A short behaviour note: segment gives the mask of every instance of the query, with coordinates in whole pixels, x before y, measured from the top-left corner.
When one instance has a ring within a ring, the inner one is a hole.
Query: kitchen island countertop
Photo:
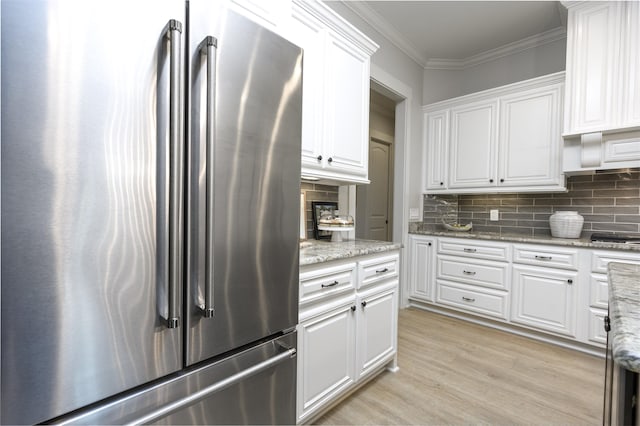
[[[640,265],[611,262],[608,267],[609,291],[609,316],[611,324],[610,337],[614,360],[623,367],[634,372],[640,372]]]
[[[354,240],[339,242],[335,242],[312,240],[306,240],[303,244],[300,250],[300,266],[308,265],[325,262],[333,260],[343,259],[370,254],[396,250],[400,248],[402,244],[384,241],[364,240]]]

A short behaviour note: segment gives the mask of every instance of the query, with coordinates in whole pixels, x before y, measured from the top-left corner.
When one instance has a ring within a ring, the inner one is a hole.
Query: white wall
[[[423,101],[424,105],[528,79],[565,70],[566,56],[566,39],[562,39],[529,49],[461,70],[438,70],[428,69],[424,70],[423,93]]]
[[[395,130],[395,103],[390,102],[380,94],[372,90],[370,96],[369,125],[369,132],[370,138],[375,138],[388,143],[393,143]]]

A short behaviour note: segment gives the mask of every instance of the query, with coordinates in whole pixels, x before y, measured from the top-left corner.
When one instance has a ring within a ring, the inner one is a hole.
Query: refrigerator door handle
[[[183,182],[184,165],[182,120],[183,114],[181,91],[181,46],[182,24],[178,21],[173,19],[168,22],[165,33],[170,45],[169,132],[170,170],[169,195],[169,269],[168,292],[168,313],[167,328],[177,328],[180,324],[179,310],[181,301],[180,292],[180,284],[182,277],[181,260],[182,256],[181,249]]]
[[[214,172],[215,114],[216,84],[215,80],[217,39],[211,36],[206,36],[199,46],[201,55],[206,55],[206,80],[207,84],[206,93],[206,218],[205,241],[205,303],[202,307],[204,318],[211,318],[215,316],[214,299],[214,263],[213,259],[214,253]]]
[[[297,352],[295,348],[287,348],[283,345],[278,344],[285,350],[277,355],[230,376],[185,397],[166,405],[131,422],[126,424],[129,426],[152,423],[175,412],[179,411],[199,402],[215,393],[234,385],[248,378],[296,356]]]

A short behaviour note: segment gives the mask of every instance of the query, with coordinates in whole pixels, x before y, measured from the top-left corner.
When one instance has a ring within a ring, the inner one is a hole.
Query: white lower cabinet
[[[576,286],[578,282],[577,272],[548,268],[514,265],[513,270],[511,316],[513,322],[572,337],[576,337]]]
[[[302,422],[334,397],[348,389],[356,381],[355,366],[355,337],[356,321],[354,308],[355,304],[355,297],[336,307],[330,306],[328,310],[299,322],[298,331],[298,420]]]
[[[585,316],[583,318],[587,325],[587,334],[586,338],[589,343],[594,343],[602,345],[606,345],[606,334],[604,331],[604,318],[607,314],[608,304],[608,281],[606,273],[608,263],[613,262],[640,264],[640,253],[636,252],[627,252],[596,250],[588,252],[589,256],[583,263],[584,269],[589,269],[589,289],[588,293],[589,297],[589,306]]]
[[[409,270],[408,297],[411,304],[458,316],[475,321],[484,318],[486,324],[521,333],[581,349],[605,348],[604,318],[607,314],[608,296],[607,264],[611,262],[640,264],[640,252],[631,250],[603,250],[587,247],[499,242],[482,239],[445,237],[411,234],[409,238]]]
[[[397,350],[398,278],[399,253],[394,251],[345,260],[300,267],[300,310],[298,330],[297,381],[297,423],[307,423],[317,417],[334,401],[358,384],[394,360]]]
[[[440,238],[437,245],[436,264],[436,291],[435,302],[460,311],[461,310],[488,317],[506,320],[508,315],[509,258],[510,248],[508,244],[477,240]]]

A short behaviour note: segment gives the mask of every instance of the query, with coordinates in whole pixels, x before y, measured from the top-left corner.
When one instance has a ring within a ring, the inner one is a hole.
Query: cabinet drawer
[[[588,340],[592,342],[599,343],[605,346],[607,337],[606,331],[604,329],[604,318],[606,315],[606,311],[598,309],[589,309],[588,326]]]
[[[351,291],[355,289],[355,263],[349,263],[334,266],[308,270],[302,270],[300,277],[300,304],[304,304],[346,292]]]
[[[358,264],[358,288],[362,288],[389,278],[395,277],[398,275],[399,265],[399,258],[398,254],[392,254],[394,255],[381,256],[366,260],[360,261]]]
[[[590,278],[589,297],[590,306],[596,308],[608,309],[608,281],[607,276],[603,275],[596,274],[592,274]]]
[[[436,298],[437,302],[446,305],[469,311],[503,319],[507,319],[507,293],[498,291],[486,290],[482,290],[469,286],[438,281]]]
[[[472,240],[452,239],[440,238],[438,241],[438,253],[443,254],[463,256],[473,258],[478,258],[492,260],[507,261],[509,258],[509,245],[506,244],[492,243],[484,241]]]
[[[607,274],[607,266],[609,262],[617,262],[635,264],[640,264],[640,252],[617,252],[595,251],[592,254],[592,259],[591,263],[593,272]]]
[[[517,263],[548,267],[560,268],[574,270],[578,270],[578,251],[556,248],[525,245],[514,245],[514,250],[513,261]]]
[[[464,259],[466,258],[442,256],[437,256],[437,274],[438,278],[475,285],[486,287],[506,290],[508,287],[508,263]]]

